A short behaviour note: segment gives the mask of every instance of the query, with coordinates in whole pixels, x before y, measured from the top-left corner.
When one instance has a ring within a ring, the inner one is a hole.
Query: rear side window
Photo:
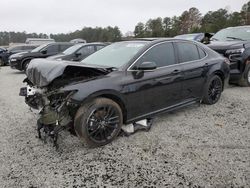
[[[86,46],[77,51],[79,53],[84,57],[85,57],[95,52],[94,46]]]
[[[177,44],[176,42],[179,58],[180,63],[186,62],[193,61],[200,59],[200,57],[197,46],[195,44],[184,42],[186,43],[182,42],[178,42]]]
[[[51,45],[47,47],[47,53],[58,53],[59,49],[57,48],[60,46],[56,45]]]
[[[199,46],[198,48],[199,54],[201,59],[205,57],[206,56],[206,52],[205,54],[204,50],[202,50]]]
[[[176,62],[176,60],[173,45],[172,43],[168,42],[169,43],[164,43],[156,46],[152,48],[148,51],[139,59],[137,63],[139,65],[144,62],[152,62],[156,63],[157,67],[162,67],[175,64]]]
[[[61,47],[60,51],[64,51],[73,45],[69,45],[65,44],[66,45],[61,45],[60,49]]]
[[[96,49],[97,51],[103,48],[104,47],[106,46],[98,45],[97,44]]]

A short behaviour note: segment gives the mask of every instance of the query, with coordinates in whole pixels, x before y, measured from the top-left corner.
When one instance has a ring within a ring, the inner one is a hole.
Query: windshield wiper
[[[245,40],[240,38],[234,37],[229,37],[231,36],[225,38],[236,40],[245,41]]]

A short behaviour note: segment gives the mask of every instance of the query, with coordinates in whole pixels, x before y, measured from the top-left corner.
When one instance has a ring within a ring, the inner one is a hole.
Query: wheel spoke
[[[120,122],[120,118],[118,114],[118,111],[113,106],[109,105],[105,105],[105,106],[95,109],[90,115],[88,120],[87,121],[88,126],[87,127],[88,134],[90,138],[94,141],[103,143],[112,138],[112,135],[114,135],[114,132],[117,131],[117,127]]]

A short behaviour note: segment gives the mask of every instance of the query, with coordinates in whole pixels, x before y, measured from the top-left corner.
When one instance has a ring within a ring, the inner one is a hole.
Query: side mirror
[[[142,64],[138,66],[137,70],[146,71],[152,71],[156,69],[157,67],[156,63],[152,62],[143,62]]]
[[[40,52],[43,54],[47,54],[47,50],[45,49],[44,49]]]

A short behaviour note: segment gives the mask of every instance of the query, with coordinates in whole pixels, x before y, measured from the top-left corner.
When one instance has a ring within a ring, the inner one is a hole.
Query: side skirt
[[[177,104],[175,105],[170,106],[166,108],[161,109],[147,114],[141,116],[135,117],[126,121],[126,124],[132,123],[138,121],[148,118],[152,118],[150,117],[157,115],[171,111],[179,109],[196,103],[200,103],[200,99],[193,99],[191,100],[185,101]]]

